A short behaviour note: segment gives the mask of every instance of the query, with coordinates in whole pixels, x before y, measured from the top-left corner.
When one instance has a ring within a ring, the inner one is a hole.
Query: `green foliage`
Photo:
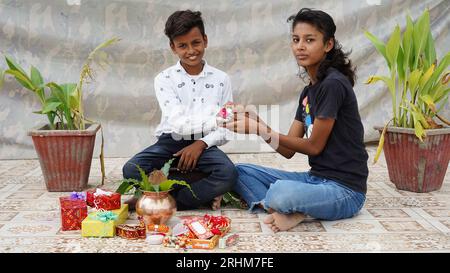
[[[450,52],[446,53],[440,62],[436,58],[436,52],[430,26],[430,19],[429,10],[425,10],[415,23],[410,16],[406,16],[406,27],[402,35],[399,25],[395,27],[386,44],[366,30],[365,35],[372,43],[378,52],[383,56],[391,74],[387,76],[370,76],[366,83],[371,84],[382,80],[388,88],[392,99],[393,125],[397,127],[414,128],[416,136],[422,141],[426,134],[426,129],[442,127],[433,120],[434,116],[445,122],[443,118],[438,115],[439,111],[447,104],[450,90],[448,86],[448,73],[447,69],[450,64]]]
[[[84,118],[82,95],[82,88],[84,81],[88,78],[93,79],[92,65],[93,61],[102,67],[107,63],[107,55],[102,49],[119,41],[119,38],[113,38],[104,42],[98,46],[89,54],[81,71],[78,84],[72,83],[58,84],[54,82],[45,83],[41,73],[36,67],[31,66],[29,75],[19,64],[17,64],[11,56],[5,55],[5,60],[8,67],[5,71],[0,71],[0,88],[1,88],[6,74],[12,75],[18,83],[35,94],[41,103],[42,109],[33,113],[46,115],[50,129],[79,130],[84,130],[86,122],[93,123]]]
[[[143,169],[139,165],[135,165],[140,173],[141,180],[131,179],[124,179],[120,181],[121,183],[116,191],[121,194],[125,194],[129,192],[134,188],[136,196],[140,196],[143,191],[159,192],[162,191],[169,191],[173,189],[173,185],[180,185],[185,186],[192,192],[193,196],[197,198],[191,187],[187,182],[178,180],[171,180],[167,179],[168,173],[171,165],[174,160],[174,158],[164,164],[164,165],[159,171],[163,172],[165,176],[165,180],[158,184],[150,180],[150,175],[147,175]]]

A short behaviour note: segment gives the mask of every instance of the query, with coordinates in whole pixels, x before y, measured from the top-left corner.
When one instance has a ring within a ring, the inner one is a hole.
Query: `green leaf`
[[[426,94],[428,95],[423,95],[419,97],[430,109],[433,113],[436,113],[436,107],[435,103],[433,99],[430,95]]]
[[[404,52],[403,65],[405,71],[406,71],[408,67],[412,66],[412,65],[414,61],[414,54],[412,54],[413,50],[413,37],[414,25],[412,20],[410,16],[408,14],[407,18],[407,22],[405,31],[403,35],[402,46]]]
[[[4,71],[0,69],[0,91],[3,87],[4,79],[4,75],[5,75]]]
[[[19,65],[9,56],[5,56],[5,59],[9,68],[12,70],[19,71],[21,74],[26,75],[26,72],[22,69],[20,65]],[[29,78],[28,80],[30,80]]]
[[[168,174],[169,176],[169,171],[172,163],[175,159],[176,158],[173,158],[171,159],[165,163],[163,167],[162,166],[161,170],[167,178]]]
[[[31,81],[26,74],[24,74],[17,70],[8,69],[3,73],[13,75],[18,82],[24,87],[32,91],[34,91],[34,87]]]
[[[31,66],[31,81],[33,84],[33,85],[37,87],[43,85],[43,79],[40,72],[33,66]]]
[[[366,37],[370,40],[380,54],[384,57],[389,68],[391,67],[391,65],[387,57],[386,52],[386,47],[384,43],[375,36],[369,32],[367,31],[364,32],[364,33]]]
[[[158,186],[160,187],[160,191],[166,191],[171,190],[173,185],[176,184],[188,187],[191,192],[192,193],[194,197],[198,199],[198,198],[192,190],[191,186],[186,182],[185,181],[175,180],[167,180],[163,182]]]
[[[395,65],[397,60],[399,49],[400,48],[401,34],[400,27],[397,25],[394,30],[391,36],[386,45],[386,55],[391,65],[391,69],[395,69]]]
[[[128,193],[133,187],[135,187],[141,183],[138,180],[129,178],[130,179],[123,179],[121,183],[116,191],[117,193],[124,194]]]
[[[413,68],[417,68],[419,59],[421,54],[424,50],[428,39],[428,33],[430,33],[430,26],[429,11],[427,8],[422,15],[419,18],[414,26],[414,30],[413,35],[414,46],[415,62]]]
[[[143,169],[138,165],[136,165],[141,176],[141,184],[142,188],[144,191],[148,191],[151,190],[152,185],[149,181],[149,178]]]
[[[41,112],[43,113],[41,114],[46,114],[50,112],[56,112],[57,108],[57,107],[61,105],[61,102],[48,102],[50,103],[46,103],[43,108]]]

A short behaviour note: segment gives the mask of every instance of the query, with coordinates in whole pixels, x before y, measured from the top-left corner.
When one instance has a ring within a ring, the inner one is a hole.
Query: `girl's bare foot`
[[[269,226],[274,232],[282,231],[286,231],[294,227],[304,220],[306,217],[303,213],[284,214],[276,212],[273,212],[273,213],[269,215],[265,218],[263,222]]]
[[[224,196],[220,195],[222,196],[218,196],[213,199],[212,206],[212,210],[216,210],[220,209],[221,205],[222,197]]]

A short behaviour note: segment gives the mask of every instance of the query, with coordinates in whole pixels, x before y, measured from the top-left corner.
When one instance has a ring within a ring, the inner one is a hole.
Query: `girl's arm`
[[[304,128],[303,123],[297,120],[294,120],[290,128],[287,136],[292,137],[299,138],[303,138],[304,134]],[[286,158],[292,158],[295,154],[296,153],[294,150],[287,148],[280,143],[280,145],[278,145],[278,148],[272,146],[277,152]],[[269,138],[264,138],[266,142],[270,145],[270,142],[268,142]]]
[[[282,155],[288,158],[293,156],[293,153],[297,152],[312,156],[316,156],[322,152],[326,144],[333,127],[335,120],[330,118],[324,119],[316,117],[310,138],[305,139],[295,135],[290,135],[291,131],[295,132],[296,128],[293,129],[295,122],[300,123],[294,126],[296,127],[302,124],[298,121],[294,121],[293,125],[290,130],[288,135],[284,135],[270,129],[270,127],[262,123],[259,124],[257,133],[270,145]]]

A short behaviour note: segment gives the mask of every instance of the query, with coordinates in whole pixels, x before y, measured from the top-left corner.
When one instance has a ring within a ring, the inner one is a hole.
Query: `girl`
[[[304,88],[300,96],[298,108],[293,122],[287,136],[271,130],[254,112],[244,110],[242,106],[234,108],[235,116],[234,121],[221,125],[238,133],[258,134],[279,153],[289,159],[296,153],[307,154],[311,168],[309,172],[290,172],[249,164],[237,164],[238,180],[234,190],[239,193],[253,211],[258,207],[265,209],[270,213],[264,221],[274,232],[287,230],[297,225],[308,215],[312,217],[327,220],[334,220],[352,217],[361,209],[365,201],[366,185],[368,173],[367,162],[368,156],[363,143],[363,128],[353,87],[355,80],[355,73],[347,54],[343,52],[340,45],[334,36],[336,29],[333,19],[326,12],[304,8],[287,20],[292,23],[291,50],[298,64],[305,69],[310,80],[309,85]]]

